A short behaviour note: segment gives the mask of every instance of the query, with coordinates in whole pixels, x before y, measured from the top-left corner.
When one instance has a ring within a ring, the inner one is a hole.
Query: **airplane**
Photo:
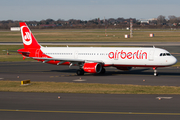
[[[39,61],[43,63],[47,63],[56,65],[60,65],[79,66],[79,68],[76,73],[78,74],[76,75],[84,75],[85,72],[92,73],[99,73],[103,74],[106,72],[105,67],[114,67],[120,70],[130,70],[134,67],[148,67],[153,68],[154,72],[154,76],[158,76],[157,69],[159,67],[167,67],[173,65],[177,63],[177,59],[166,50],[160,48],[150,47],[67,47],[44,47],[40,45],[33,35],[29,28],[25,22],[20,22],[21,33],[23,42],[24,48],[17,50],[18,53],[22,55],[24,60],[27,57]]]

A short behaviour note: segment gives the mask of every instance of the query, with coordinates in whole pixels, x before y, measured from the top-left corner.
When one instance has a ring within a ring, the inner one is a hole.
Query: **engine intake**
[[[85,72],[92,73],[100,73],[102,69],[102,67],[100,63],[84,63],[84,64],[83,68]]]

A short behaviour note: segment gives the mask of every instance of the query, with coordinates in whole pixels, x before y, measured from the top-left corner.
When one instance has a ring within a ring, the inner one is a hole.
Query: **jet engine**
[[[102,69],[102,67],[100,63],[84,63],[84,64],[83,68],[85,72],[92,73],[100,73]]]

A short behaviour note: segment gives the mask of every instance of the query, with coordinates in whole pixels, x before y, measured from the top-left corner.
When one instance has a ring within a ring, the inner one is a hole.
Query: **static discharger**
[[[21,83],[21,85],[30,85],[30,80],[22,80]]]

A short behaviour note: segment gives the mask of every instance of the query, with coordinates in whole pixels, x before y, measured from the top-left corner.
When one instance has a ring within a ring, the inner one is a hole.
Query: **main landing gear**
[[[104,74],[106,71],[104,67],[102,67],[102,69],[100,73],[100,74]]]
[[[154,72],[154,76],[158,76],[157,69],[156,67],[153,67]]]
[[[83,75],[84,75],[84,70],[82,69],[78,69],[76,72],[78,76]]]

